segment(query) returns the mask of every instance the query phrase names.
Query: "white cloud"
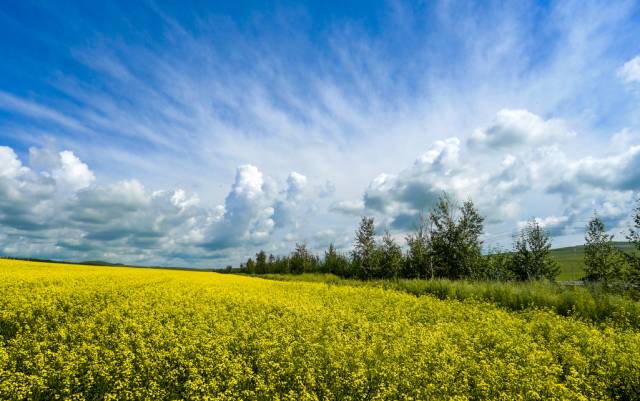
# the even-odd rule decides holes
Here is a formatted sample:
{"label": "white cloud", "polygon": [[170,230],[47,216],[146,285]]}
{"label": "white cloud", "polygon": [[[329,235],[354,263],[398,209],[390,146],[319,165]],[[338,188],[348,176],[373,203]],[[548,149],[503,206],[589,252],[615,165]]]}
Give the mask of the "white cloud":
{"label": "white cloud", "polygon": [[[569,221],[569,217],[565,216],[548,216],[543,218],[535,217],[534,220],[543,228],[549,230],[555,227],[561,226]],[[518,228],[521,229],[527,226],[528,221],[519,221],[517,224]]]}
{"label": "white cloud", "polygon": [[[630,198],[640,187],[640,144],[605,157],[570,158],[555,140],[566,137],[570,131],[564,124],[544,120],[530,113],[522,112],[515,115],[524,116],[527,123],[517,124],[520,128],[512,130],[524,141],[537,142],[547,137],[549,146],[525,147],[498,157],[495,152],[487,153],[475,146],[461,148],[457,137],[436,142],[408,168],[397,174],[380,174],[371,181],[362,196],[364,210],[356,209],[359,213],[376,215],[381,224],[399,230],[411,228],[418,214],[433,206],[440,195],[445,191],[459,200],[471,197],[486,217],[489,225],[538,214],[544,213],[543,205],[553,203],[553,196],[560,195],[564,208],[561,215],[539,218],[540,223],[550,228],[554,235],[563,235],[582,230],[584,221],[594,209],[603,209],[611,226],[617,226],[624,217],[620,200]],[[347,204],[333,204],[332,211],[348,212]],[[505,130],[508,125],[503,115],[495,118]],[[504,143],[487,141],[487,144]],[[591,199],[593,203],[587,204],[586,199]],[[501,133],[496,138],[505,138]],[[497,130],[489,130],[493,135]]]}
{"label": "white cloud", "polygon": [[21,162],[18,158],[13,149],[5,146],[0,146],[0,177],[13,178],[25,172],[27,169],[23,167]]}
{"label": "white cloud", "polygon": [[171,197],[171,202],[182,210],[184,210],[190,207],[198,205],[201,202],[197,195],[192,195],[194,196],[189,197],[183,189],[178,189],[174,191]]}
{"label": "white cloud", "polygon": [[243,165],[238,168],[235,181],[230,192],[226,198],[222,214],[219,221],[213,222],[207,230],[202,245],[205,249],[214,250],[235,247],[266,245],[269,240],[275,241],[273,234],[276,229],[296,229],[300,208],[309,206],[312,202],[302,202],[305,195],[305,188],[307,184],[307,176],[294,172],[288,174],[284,191],[278,191],[270,180],[265,179],[261,171],[251,165]]}
{"label": "white cloud", "polygon": [[224,211],[220,221],[212,225],[209,229],[203,245],[208,249],[214,250],[237,246],[244,242],[249,243],[266,239],[265,235],[272,227],[273,208],[269,208],[272,194],[268,192],[262,172],[252,165],[243,165],[238,167],[234,184],[225,200]]}
{"label": "white cloud", "polygon": [[640,143],[640,134],[637,133],[628,128],[624,128],[618,132],[613,135],[611,139],[611,144],[613,148],[620,149],[625,149],[634,144],[635,143]]}
{"label": "white cloud", "polygon": [[307,177],[303,175],[296,172],[291,172],[287,179],[287,198],[290,200],[297,200],[301,195],[307,184]]}
{"label": "white cloud", "polygon": [[[243,254],[248,249],[263,246],[275,253],[288,251],[287,241],[310,239],[312,250],[331,242],[331,234],[344,246],[348,245],[342,230],[314,225],[298,226],[312,214],[314,193],[307,193],[309,178],[293,171],[280,186],[253,165],[240,165],[223,206],[204,207],[197,196],[181,189],[150,192],[138,180],[123,180],[107,185],[94,184],[93,172],[70,151],[62,151],[50,166],[51,170],[37,173],[23,165],[12,149],[0,147],[0,222],[16,240],[4,240],[4,247],[19,252],[28,249],[17,240],[26,235],[38,235],[42,256],[64,252],[84,259],[111,257],[118,261],[163,261],[222,257],[227,258]],[[566,208],[559,214],[537,219],[556,236],[582,230],[586,216],[598,209],[612,228],[619,224],[640,184],[639,167],[640,145],[605,157],[588,157],[572,160],[557,146],[536,148],[498,157],[461,146],[458,137],[435,142],[406,169],[397,174],[380,174],[371,181],[360,200],[335,202],[327,206],[330,210],[350,215],[375,214],[381,227],[389,227],[400,233],[412,227],[418,213],[431,206],[443,190],[462,200],[470,196],[487,216],[489,225],[523,217],[521,213],[531,213],[526,201],[533,191],[562,194]],[[75,190],[67,193],[59,189],[66,185]]]}
{"label": "white cloud", "polygon": [[339,241],[339,237],[333,229],[327,229],[316,232],[312,237],[315,245],[319,245],[319,247],[326,247],[333,242],[335,246],[336,241]]}
{"label": "white cloud", "polygon": [[60,159],[60,168],[53,171],[53,177],[62,185],[68,187],[73,191],[85,188],[91,184],[95,180],[95,176],[85,163],[84,163],[72,152],[67,150],[59,153]]}
{"label": "white cloud", "polygon": [[343,214],[359,216],[363,214],[365,210],[364,202],[361,200],[344,200],[346,201],[341,201],[333,203],[330,207],[329,210],[333,212],[343,213]]}
{"label": "white cloud", "polygon": [[235,197],[243,199],[254,199],[262,195],[264,182],[262,173],[254,165],[247,164],[238,167],[236,176],[236,180],[232,188],[232,191]]}
{"label": "white cloud", "polygon": [[569,130],[564,122],[558,119],[553,119],[545,120],[539,116],[526,110],[520,109],[513,110],[507,109],[502,109],[497,114],[492,124],[488,127],[484,129],[478,129],[474,131],[469,142],[471,146],[484,146],[490,148],[507,148],[535,144],[552,144],[576,136],[573,132]]}
{"label": "white cloud", "polygon": [[13,111],[30,117],[34,119],[40,119],[49,122],[55,123],[67,128],[79,131],[86,131],[86,128],[79,122],[75,119],[67,116],[53,109],[41,105],[35,102],[21,98],[0,90],[0,108]]}
{"label": "white cloud", "polygon": [[[281,191],[255,166],[247,164],[238,167],[235,180],[228,193],[224,205],[209,208],[201,205],[199,197],[182,189],[150,191],[136,179],[122,180],[106,185],[94,184],[95,177],[87,165],[70,151],[55,153],[45,149],[31,148],[31,157],[43,170],[36,172],[24,166],[13,150],[7,147],[0,147],[0,225],[10,237],[4,237],[2,246],[5,252],[32,252],[28,256],[60,257],[64,255],[77,259],[105,259],[135,263],[167,263],[173,259],[183,264],[185,259],[228,257],[228,252],[237,253],[248,247],[265,243],[271,239],[276,226],[274,218],[276,206],[281,205],[292,218],[282,226],[294,230],[299,203],[309,205],[304,199],[308,178],[298,173],[290,173]],[[33,244],[21,243],[26,235],[39,237],[37,251],[33,251]]]}
{"label": "white cloud", "polygon": [[633,145],[623,152],[603,157],[596,157],[590,156],[573,161],[568,161],[562,170],[558,170],[559,179],[550,185],[550,189],[555,192],[575,191],[577,185],[584,185],[589,187],[621,191],[630,191],[640,190],[640,145]]}
{"label": "white cloud", "polygon": [[626,83],[636,83],[640,82],[640,55],[631,59],[624,64],[617,72],[619,77]]}
{"label": "white cloud", "polygon": [[457,167],[459,161],[460,145],[460,140],[455,137],[443,140],[439,140],[434,143],[429,150],[417,158],[415,165],[432,170],[436,170],[445,174],[447,174]]}

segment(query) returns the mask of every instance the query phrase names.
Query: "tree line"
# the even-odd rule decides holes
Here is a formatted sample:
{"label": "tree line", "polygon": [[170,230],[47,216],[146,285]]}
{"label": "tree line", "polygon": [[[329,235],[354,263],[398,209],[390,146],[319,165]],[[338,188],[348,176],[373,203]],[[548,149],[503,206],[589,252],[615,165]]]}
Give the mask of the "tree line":
{"label": "tree line", "polygon": [[[536,219],[530,219],[514,238],[512,250],[493,248],[486,254],[482,254],[483,242],[484,218],[470,199],[459,205],[446,194],[442,194],[433,208],[418,217],[413,231],[404,237],[406,244],[404,250],[387,230],[379,241],[376,237],[374,218],[363,216],[356,232],[352,251],[348,253],[338,252],[333,244],[329,245],[322,258],[310,252],[305,243],[297,243],[294,250],[287,256],[268,255],[262,250],[239,266],[241,272],[251,274],[281,274],[330,273],[344,278],[371,279],[432,279],[436,278],[476,280],[521,281],[546,279],[555,280],[559,272],[559,266],[550,256],[552,241],[549,233]],[[636,252],[624,253],[613,242],[613,236],[607,233],[602,220],[596,213],[587,226],[585,238],[585,280],[608,283],[621,282],[636,284],[640,282],[640,199],[633,213],[633,223],[625,237],[635,246]]]}

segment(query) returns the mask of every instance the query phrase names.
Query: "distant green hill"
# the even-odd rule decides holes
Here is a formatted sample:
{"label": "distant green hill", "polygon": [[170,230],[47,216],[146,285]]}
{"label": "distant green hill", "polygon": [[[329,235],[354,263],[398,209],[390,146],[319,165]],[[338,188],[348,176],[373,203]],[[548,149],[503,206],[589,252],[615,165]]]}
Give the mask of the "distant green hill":
{"label": "distant green hill", "polygon": [[[554,249],[551,252],[552,257],[559,263],[561,269],[558,280],[568,281],[579,280],[584,276],[584,245]],[[616,246],[626,252],[631,252],[633,248],[632,244],[625,242],[615,242]]]}

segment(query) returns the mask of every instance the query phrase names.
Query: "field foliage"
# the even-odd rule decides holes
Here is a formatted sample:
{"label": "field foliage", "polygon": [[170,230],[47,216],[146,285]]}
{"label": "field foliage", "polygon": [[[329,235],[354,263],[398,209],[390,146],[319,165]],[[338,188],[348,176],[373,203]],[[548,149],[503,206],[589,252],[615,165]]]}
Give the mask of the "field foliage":
{"label": "field foliage", "polygon": [[597,326],[546,311],[509,312],[485,302],[444,301],[371,286],[341,286],[304,282],[281,282],[241,276],[199,272],[62,265],[0,260],[0,399],[100,399],[137,400],[181,399],[254,400],[511,399],[638,399],[640,395],[640,333],[611,326]]}
{"label": "field foliage", "polygon": [[269,274],[260,277],[274,280],[287,281],[323,282],[332,285],[342,285],[368,287],[375,287],[405,292],[417,296],[429,295],[444,300],[477,301],[489,302],[510,311],[521,311],[533,309],[545,309],[564,316],[569,316],[592,323],[614,326],[634,330],[640,330],[640,304],[637,300],[638,290],[618,290],[597,284],[573,285],[566,285],[545,281],[523,282],[471,281],[438,279],[427,280],[419,279],[379,280],[365,281],[344,279],[330,274],[313,274],[287,275]]}

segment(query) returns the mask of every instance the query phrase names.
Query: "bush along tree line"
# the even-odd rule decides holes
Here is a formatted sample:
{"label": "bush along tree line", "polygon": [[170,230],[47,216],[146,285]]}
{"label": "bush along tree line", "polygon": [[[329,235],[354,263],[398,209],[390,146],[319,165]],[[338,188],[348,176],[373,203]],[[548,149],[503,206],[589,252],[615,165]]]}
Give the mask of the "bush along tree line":
{"label": "bush along tree line", "polygon": [[632,248],[630,252],[625,252],[615,245],[613,241],[613,235],[607,233],[604,222],[596,213],[588,223],[585,238],[585,252],[584,256],[585,268],[585,280],[603,283],[609,285],[640,285],[640,198],[632,214],[632,222],[625,236]]}
{"label": "bush along tree line", "polygon": [[[437,278],[475,280],[510,281],[555,280],[559,272],[559,267],[550,254],[552,244],[550,235],[536,219],[530,219],[514,238],[512,250],[493,248],[486,254],[482,253],[482,239],[484,219],[470,199],[460,205],[451,199],[447,194],[443,194],[429,212],[418,217],[414,230],[404,238],[407,246],[403,249],[387,230],[381,238],[377,239],[373,217],[363,216],[356,232],[352,251],[348,253],[338,252],[332,243],[321,258],[313,254],[304,242],[296,244],[294,251],[288,256],[267,255],[262,250],[240,266],[240,271],[249,274],[284,274],[325,273],[342,277],[366,280],[407,278],[412,279],[433,279]],[[633,223],[625,237],[635,246],[636,252],[625,253],[613,244],[613,236],[607,233],[602,219],[595,214],[588,224],[585,237],[585,280],[606,283],[629,283],[637,285],[640,281],[640,201],[634,212]]]}

